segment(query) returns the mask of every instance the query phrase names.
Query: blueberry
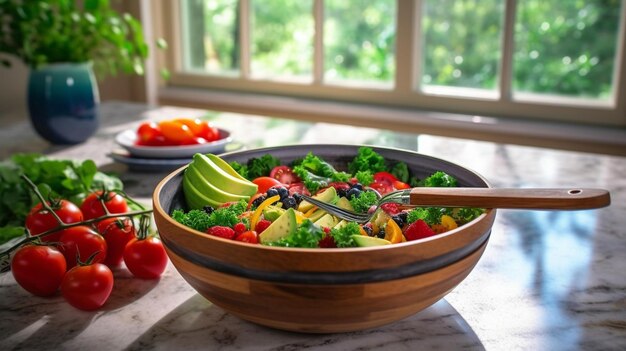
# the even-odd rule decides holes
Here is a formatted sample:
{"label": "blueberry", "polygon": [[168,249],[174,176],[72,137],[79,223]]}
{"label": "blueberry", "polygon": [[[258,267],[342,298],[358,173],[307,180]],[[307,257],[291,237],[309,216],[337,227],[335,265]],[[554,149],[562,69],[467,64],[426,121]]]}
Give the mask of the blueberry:
{"label": "blueberry", "polygon": [[278,192],[278,195],[280,195],[281,200],[288,196],[289,196],[289,191],[284,187],[278,187],[280,188],[276,188]]}
{"label": "blueberry", "polygon": [[402,219],[400,215],[395,215],[390,218],[393,219],[399,227],[401,227],[405,224],[405,220]]}
{"label": "blueberry", "polygon": [[358,183],[354,183],[356,184],[351,184],[351,187],[362,191],[363,189],[363,188],[362,184]]}
{"label": "blueberry", "polygon": [[266,192],[268,198],[271,197],[278,195],[279,195],[279,193],[277,189],[275,188],[270,188],[267,192],[267,194]]}
{"label": "blueberry", "polygon": [[408,214],[408,212],[404,211],[396,215],[405,223],[407,222]]}
{"label": "blueberry", "polygon": [[255,208],[259,206],[262,202],[266,200],[267,197],[265,195],[261,195],[254,200],[251,205]]}
{"label": "blueberry", "polygon": [[286,209],[293,208],[297,207],[297,203],[294,197],[290,196],[286,196],[282,201],[282,207]]}
{"label": "blueberry", "polygon": [[376,236],[377,237],[381,239],[384,239],[386,234],[384,228],[380,228]]}
{"label": "blueberry", "polygon": [[212,207],[207,205],[203,207],[203,211],[210,215],[211,214],[212,214],[215,209]]}
{"label": "blueberry", "polygon": [[360,196],[361,192],[362,191],[356,188],[352,188],[347,192],[347,196],[345,196],[349,199],[351,199],[354,197],[358,198]]}
{"label": "blueberry", "polygon": [[292,196],[295,200],[298,205],[302,200],[303,200],[301,194],[297,193],[294,193]]}
{"label": "blueberry", "polygon": [[337,191],[337,195],[340,197],[345,197],[347,196],[347,192],[346,189],[338,189]]}
{"label": "blueberry", "polygon": [[365,232],[366,232],[368,236],[372,236],[373,234],[373,230],[370,224],[368,223],[369,224],[365,225],[362,227]]}

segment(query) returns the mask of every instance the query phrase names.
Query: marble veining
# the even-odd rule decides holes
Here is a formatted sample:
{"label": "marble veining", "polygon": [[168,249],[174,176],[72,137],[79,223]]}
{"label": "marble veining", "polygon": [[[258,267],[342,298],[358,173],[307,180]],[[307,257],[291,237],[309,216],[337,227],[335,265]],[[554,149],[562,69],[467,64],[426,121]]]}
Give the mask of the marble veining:
{"label": "marble veining", "polygon": [[248,148],[300,143],[345,143],[372,144],[403,148],[446,159],[477,171],[496,187],[597,187],[611,190],[612,206],[600,210],[567,212],[499,210],[488,246],[477,266],[463,282],[443,299],[421,312],[398,322],[378,328],[351,333],[312,335],[279,331],[249,323],[225,312],[196,293],[170,264],[161,279],[154,281],[133,278],[124,266],[115,270],[115,286],[110,299],[99,311],[81,312],[67,304],[60,295],[44,298],[32,296],[18,286],[10,273],[0,275],[0,350],[121,350],[394,350],[440,349],[449,350],[622,350],[626,347],[626,158],[394,132],[322,123],[310,123],[227,113],[214,113],[198,110],[123,103],[104,103],[102,110],[103,127],[85,144],[69,147],[51,146],[36,136],[26,119],[0,121],[0,160],[16,152],[41,152],[59,158],[93,159],[101,169],[118,173],[126,185],[128,193],[148,203],[154,187],[168,172],[136,172],[106,156],[116,146],[112,137],[123,129],[135,127],[141,120],[185,116],[211,116],[218,126],[231,130],[234,138]]}

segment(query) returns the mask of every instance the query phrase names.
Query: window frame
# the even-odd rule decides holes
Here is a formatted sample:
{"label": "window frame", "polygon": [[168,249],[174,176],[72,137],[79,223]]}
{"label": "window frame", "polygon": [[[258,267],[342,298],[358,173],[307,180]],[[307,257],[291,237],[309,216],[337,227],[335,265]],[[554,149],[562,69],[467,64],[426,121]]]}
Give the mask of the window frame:
{"label": "window frame", "polygon": [[[323,54],[323,0],[313,0],[313,15],[315,24],[313,78],[309,83],[297,83],[250,79],[249,20],[250,0],[241,0],[240,13],[242,20],[240,26],[241,39],[240,43],[241,63],[239,77],[222,76],[184,72],[182,56],[183,50],[181,20],[181,1],[158,2],[156,14],[160,19],[156,29],[171,45],[160,65],[167,68],[172,75],[167,82],[161,81],[159,97],[169,102],[176,102],[175,94],[168,94],[168,89],[175,88],[200,89],[209,92],[228,92],[294,99],[303,99],[419,111],[429,111],[493,117],[513,120],[517,119],[603,126],[626,127],[626,56],[624,52],[626,44],[626,0],[621,1],[620,20],[613,77],[614,90],[612,98],[608,101],[586,100],[556,96],[512,93],[512,72],[514,44],[514,23],[517,0],[505,0],[499,85],[496,94],[478,94],[474,91],[465,89],[466,94],[456,95],[450,94],[460,89],[446,87],[447,92],[422,87],[417,78],[421,69],[420,49],[417,38],[421,36],[421,18],[422,0],[397,0],[396,67],[395,85],[391,89],[359,88],[324,83]],[[268,111],[268,106],[264,106],[262,111]]]}

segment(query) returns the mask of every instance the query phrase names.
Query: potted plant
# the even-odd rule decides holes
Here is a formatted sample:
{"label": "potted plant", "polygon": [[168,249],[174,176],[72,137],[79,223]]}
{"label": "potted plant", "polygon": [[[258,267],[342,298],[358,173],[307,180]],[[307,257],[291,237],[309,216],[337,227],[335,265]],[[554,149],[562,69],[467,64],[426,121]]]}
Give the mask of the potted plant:
{"label": "potted plant", "polygon": [[[144,39],[140,22],[129,14],[116,11],[107,0],[86,0],[82,1],[66,0],[0,0],[0,54],[15,55],[30,67],[28,90],[28,107],[33,126],[41,136],[55,144],[75,144],[86,140],[97,130],[99,95],[94,72],[99,76],[114,75],[120,72],[143,75],[144,71],[144,61],[148,54],[148,46]],[[8,61],[4,58],[3,64],[8,65]]]}

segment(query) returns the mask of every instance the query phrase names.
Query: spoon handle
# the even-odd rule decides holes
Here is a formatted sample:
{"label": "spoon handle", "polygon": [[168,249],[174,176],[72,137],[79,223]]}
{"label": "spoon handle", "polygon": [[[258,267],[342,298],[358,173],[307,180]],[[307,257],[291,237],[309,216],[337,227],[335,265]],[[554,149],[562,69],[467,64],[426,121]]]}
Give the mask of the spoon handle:
{"label": "spoon handle", "polygon": [[607,190],[590,188],[456,188],[417,187],[410,190],[410,205],[416,206],[466,207],[490,208],[564,210],[572,210],[591,209],[605,207],[610,204],[610,195]]}

